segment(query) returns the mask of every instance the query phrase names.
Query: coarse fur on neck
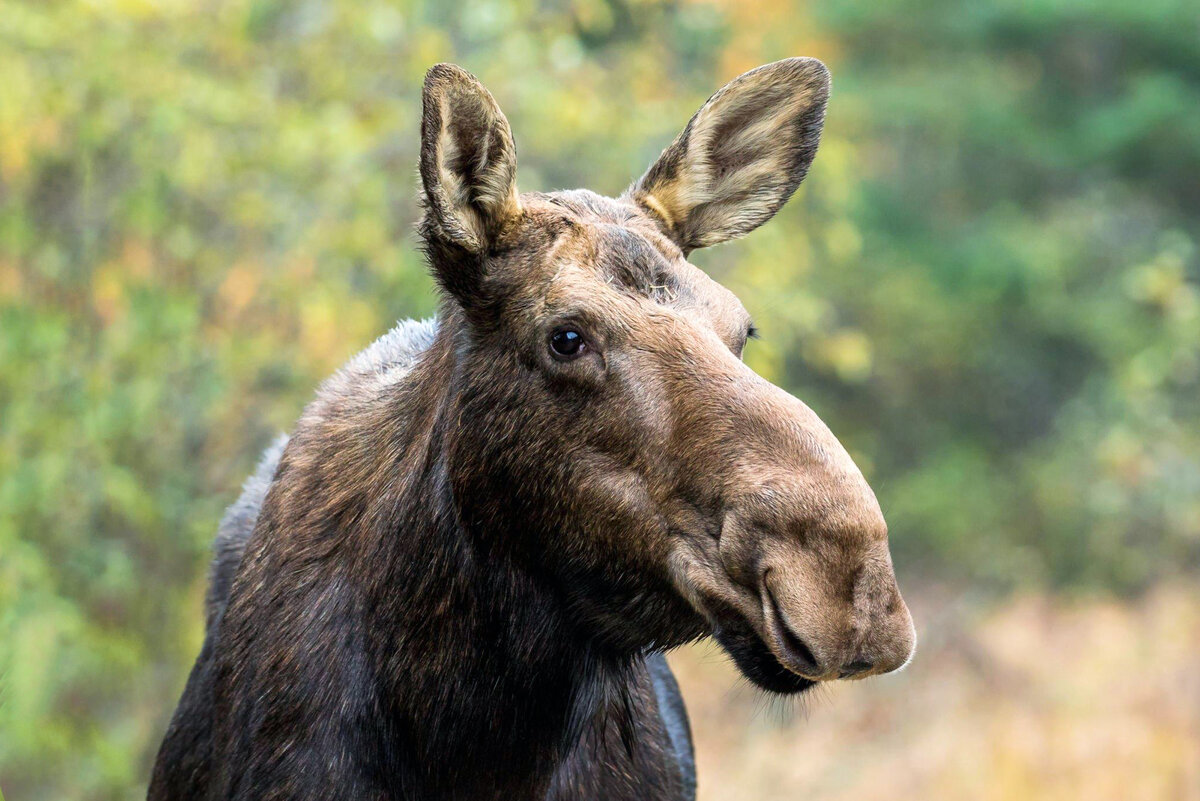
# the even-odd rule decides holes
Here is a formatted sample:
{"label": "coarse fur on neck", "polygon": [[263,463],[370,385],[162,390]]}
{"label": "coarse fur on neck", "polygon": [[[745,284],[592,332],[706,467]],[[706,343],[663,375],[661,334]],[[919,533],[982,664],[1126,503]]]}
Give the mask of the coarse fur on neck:
{"label": "coarse fur on neck", "polygon": [[[601,645],[569,618],[555,583],[518,559],[503,531],[464,526],[446,463],[459,403],[454,376],[461,329],[453,307],[444,309],[436,337],[410,368],[366,352],[327,382],[303,416],[282,455],[220,627],[225,648],[217,672],[233,674],[255,664],[250,652],[282,654],[272,670],[236,677],[258,690],[217,699],[218,711],[242,720],[222,730],[239,741],[218,744],[227,754],[255,748],[260,728],[284,724],[296,732],[295,741],[277,745],[280,766],[304,767],[303,752],[322,753],[321,738],[340,738],[353,729],[358,749],[342,758],[366,764],[379,787],[395,797],[446,798],[541,797],[560,763],[598,712],[627,704],[629,655]],[[274,720],[271,711],[281,705],[253,702],[292,693],[317,700],[293,708],[312,710],[312,720]],[[264,608],[278,612],[272,627],[260,625]],[[368,698],[358,692],[363,676],[374,689]],[[356,725],[366,718],[385,721],[384,727]],[[366,625],[344,626],[349,616],[361,616]],[[235,796],[238,782],[231,776],[225,792]],[[354,687],[355,696],[338,697],[340,689]]]}

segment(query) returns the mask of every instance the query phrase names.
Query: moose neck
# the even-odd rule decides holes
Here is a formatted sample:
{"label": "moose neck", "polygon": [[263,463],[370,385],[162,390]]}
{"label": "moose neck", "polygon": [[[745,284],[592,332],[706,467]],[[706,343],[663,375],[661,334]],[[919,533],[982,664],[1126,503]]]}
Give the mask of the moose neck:
{"label": "moose neck", "polygon": [[503,547],[507,532],[500,530],[475,531],[463,526],[454,495],[447,446],[456,417],[454,321],[443,318],[442,331],[406,386],[379,397],[389,419],[407,421],[389,434],[401,458],[379,458],[376,486],[385,499],[371,504],[360,522],[359,555],[369,580],[363,586],[368,656],[379,677],[379,703],[389,721],[389,741],[379,742],[381,762],[408,785],[406,795],[434,798],[538,797],[586,724],[622,691],[629,660],[603,651],[573,625],[552,584]]}

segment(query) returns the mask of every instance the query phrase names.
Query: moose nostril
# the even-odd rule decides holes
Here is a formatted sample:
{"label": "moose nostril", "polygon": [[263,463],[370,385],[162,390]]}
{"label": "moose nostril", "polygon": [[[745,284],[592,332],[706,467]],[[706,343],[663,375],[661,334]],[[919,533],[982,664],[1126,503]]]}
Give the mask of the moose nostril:
{"label": "moose nostril", "polygon": [[859,660],[847,664],[841,670],[839,674],[839,678],[848,678],[870,671],[874,666],[872,662],[863,660]]}
{"label": "moose nostril", "polygon": [[790,652],[805,666],[816,670],[819,665],[814,654],[804,641],[797,636],[784,624],[781,627],[784,640]]}
{"label": "moose nostril", "polygon": [[789,626],[780,611],[769,586],[764,586],[770,612],[775,621],[779,637],[798,668],[815,674],[819,672],[819,663],[814,653],[804,641]]}

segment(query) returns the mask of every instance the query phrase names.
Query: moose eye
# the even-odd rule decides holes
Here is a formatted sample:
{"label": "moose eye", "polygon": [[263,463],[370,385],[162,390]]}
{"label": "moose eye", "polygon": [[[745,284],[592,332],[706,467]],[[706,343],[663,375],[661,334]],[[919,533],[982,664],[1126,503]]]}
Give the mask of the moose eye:
{"label": "moose eye", "polygon": [[550,347],[554,356],[561,360],[570,360],[578,357],[586,351],[586,344],[583,336],[579,331],[567,328],[556,331],[550,338]]}

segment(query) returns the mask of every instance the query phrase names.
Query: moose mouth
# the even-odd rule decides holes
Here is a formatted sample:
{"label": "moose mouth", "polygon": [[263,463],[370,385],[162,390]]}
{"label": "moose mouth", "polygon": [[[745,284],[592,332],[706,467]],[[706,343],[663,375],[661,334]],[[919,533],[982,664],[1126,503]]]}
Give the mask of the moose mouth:
{"label": "moose mouth", "polygon": [[[677,564],[679,586],[694,608],[711,626],[709,633],[733,660],[741,673],[757,687],[774,694],[791,695],[803,692],[816,684],[816,680],[800,674],[794,667],[812,663],[811,651],[794,637],[780,617],[777,604],[763,575],[756,588],[733,580],[724,570],[713,566],[720,563],[718,557],[686,552]],[[774,638],[784,653],[792,656],[793,667],[787,666],[768,644],[767,637]],[[762,633],[752,621],[756,607],[761,610]],[[703,538],[684,542],[706,542]]]}
{"label": "moose mouth", "polygon": [[792,695],[800,693],[815,685],[815,681],[801,676],[784,666],[750,624],[741,616],[731,615],[719,622],[714,628],[713,637],[731,657],[742,674],[754,684],[764,690],[781,695]]}

